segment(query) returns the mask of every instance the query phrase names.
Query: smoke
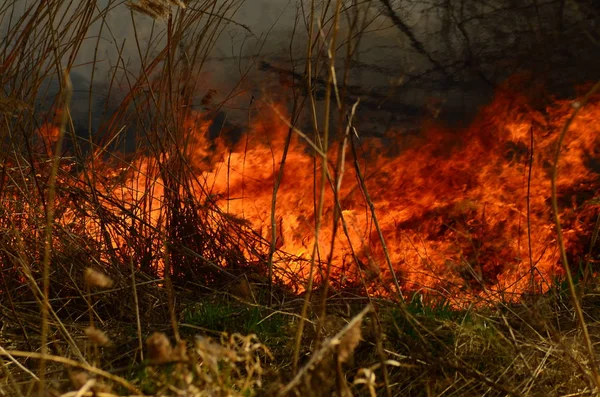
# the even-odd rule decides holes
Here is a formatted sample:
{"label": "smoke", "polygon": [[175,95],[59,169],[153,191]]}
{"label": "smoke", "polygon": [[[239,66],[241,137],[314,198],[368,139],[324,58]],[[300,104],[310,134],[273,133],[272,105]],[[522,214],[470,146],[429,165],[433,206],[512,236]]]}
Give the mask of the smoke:
{"label": "smoke", "polygon": [[[341,20],[337,63],[340,76],[344,67],[349,64],[347,102],[361,98],[360,108],[366,134],[427,115],[451,121],[468,119],[480,105],[488,101],[495,86],[512,74],[527,70],[538,76],[546,76],[549,83],[555,82],[557,92],[594,76],[598,65],[592,41],[586,39],[584,32],[594,25],[588,9],[581,9],[580,2],[552,2],[522,1],[517,5],[501,0],[484,3],[474,0],[440,1],[436,2],[376,0],[368,3],[344,1],[344,16]],[[247,91],[223,108],[232,118],[243,103],[247,103],[262,89],[277,91],[282,79],[291,78],[301,81],[306,51],[308,0],[233,0],[226,3],[232,7],[219,22],[222,28],[202,69],[202,92],[194,93],[199,99],[212,89],[218,90],[218,100],[224,100],[235,89]],[[96,126],[127,91],[132,79],[139,75],[143,64],[164,47],[166,22],[142,15],[132,14],[123,2],[98,0],[97,10],[109,9],[107,17],[90,24],[85,43],[80,49],[72,73],[75,91],[73,112],[83,129]],[[12,9],[13,17],[0,20],[0,32],[6,33],[13,22],[38,0],[16,0]],[[360,32],[360,41],[351,62],[344,59],[349,41],[345,37],[353,24]],[[322,19],[321,32],[315,27],[317,35],[327,35],[332,24],[327,16]],[[48,98],[58,93],[57,81],[49,81]],[[317,54],[327,57],[327,46],[315,47]],[[323,82],[315,81],[318,96]],[[90,91],[92,118],[88,117]],[[65,1],[65,18],[71,10]],[[193,8],[199,2],[189,1]],[[212,12],[220,14],[217,6]]]}

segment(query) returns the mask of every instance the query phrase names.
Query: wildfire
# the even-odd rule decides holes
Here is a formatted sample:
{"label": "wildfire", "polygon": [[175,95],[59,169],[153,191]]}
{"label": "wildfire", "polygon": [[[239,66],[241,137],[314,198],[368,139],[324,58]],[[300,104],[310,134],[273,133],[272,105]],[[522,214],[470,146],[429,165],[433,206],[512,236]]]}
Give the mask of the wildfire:
{"label": "wildfire", "polygon": [[[562,272],[550,202],[550,176],[557,136],[572,111],[571,101],[556,101],[543,112],[532,109],[524,96],[501,89],[491,104],[483,109],[470,127],[458,131],[429,125],[420,138],[409,138],[398,132],[393,145],[373,139],[355,139],[363,154],[356,158],[371,198],[393,270],[405,294],[416,291],[434,291],[449,297],[485,295],[514,299],[534,286],[537,292],[546,291]],[[234,145],[208,139],[209,122],[196,113],[185,122],[188,142],[179,154],[187,170],[185,186],[175,186],[167,176],[164,164],[174,160],[174,153],[166,153],[160,158],[141,156],[128,167],[117,170],[107,167],[95,169],[99,202],[63,212],[61,222],[66,225],[85,218],[85,231],[123,257],[154,250],[145,265],[163,268],[160,229],[174,229],[183,242],[192,241],[197,245],[215,236],[204,230],[188,230],[185,221],[210,208],[212,214],[199,221],[207,230],[219,228],[223,218],[254,232],[255,244],[244,245],[240,236],[229,236],[223,244],[237,244],[247,261],[265,268],[271,239],[271,210],[273,189],[283,153],[288,124],[267,106],[248,128],[247,135]],[[394,292],[394,283],[370,208],[361,190],[352,153],[347,149],[344,181],[338,193],[341,215],[335,237],[333,223],[336,203],[331,185],[327,186],[316,260],[316,282],[322,281],[325,264],[330,257],[332,268],[331,283],[336,288],[365,285],[369,293],[386,294]],[[274,259],[275,277],[302,292],[308,275],[314,240],[321,164],[295,134],[286,161],[275,212],[278,234]],[[598,212],[598,168],[600,101],[594,100],[582,111],[568,132],[561,156],[558,189],[567,249],[574,258],[589,259],[591,230]],[[100,220],[97,210],[109,211],[111,217],[123,219],[116,228]],[[128,227],[138,236],[147,236],[150,248],[130,243]],[[232,266],[228,259],[219,258],[216,265]],[[332,159],[339,148],[333,146],[330,153]],[[186,202],[191,196],[195,203],[190,207]],[[330,175],[337,174],[331,161]]]}

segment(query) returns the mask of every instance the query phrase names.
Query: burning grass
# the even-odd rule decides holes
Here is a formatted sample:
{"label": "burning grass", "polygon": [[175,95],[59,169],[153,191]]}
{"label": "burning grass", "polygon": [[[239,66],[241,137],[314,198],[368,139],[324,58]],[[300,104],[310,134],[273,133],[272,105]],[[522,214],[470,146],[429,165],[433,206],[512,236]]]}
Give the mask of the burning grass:
{"label": "burning grass", "polygon": [[[351,143],[343,155],[356,168],[328,169],[328,175],[346,173],[337,190],[325,190],[315,282],[321,284],[329,265],[329,284],[333,289],[362,288],[371,295],[395,296],[395,281],[404,293],[425,290],[439,295],[459,306],[473,301],[518,300],[522,293],[547,291],[562,272],[550,202],[550,172],[557,133],[569,116],[570,102],[558,101],[543,111],[530,108],[521,95],[502,91],[469,128],[459,133],[433,128],[395,157],[367,138]],[[238,144],[231,145],[222,140],[210,141],[206,135],[211,121],[198,114],[185,121],[185,149],[174,149],[154,157],[142,154],[127,165],[117,166],[99,162],[85,166],[95,170],[93,179],[68,163],[61,167],[57,185],[55,253],[61,252],[70,239],[75,247],[90,246],[103,266],[135,263],[137,268],[161,277],[167,259],[170,264],[172,280],[205,284],[235,279],[242,272],[265,278],[266,260],[273,262],[273,279],[299,293],[304,291],[309,275],[316,220],[314,212],[315,159],[300,140],[292,139],[274,213],[276,236],[274,247],[269,241],[272,229],[270,209],[278,159],[282,156],[287,125],[280,112],[267,107]],[[599,145],[593,130],[600,109],[595,96],[572,126],[563,151],[564,165],[557,181],[558,203],[568,255],[586,262],[586,280],[594,277],[594,226],[598,211],[597,187],[600,181],[593,160]],[[24,192],[34,192],[48,177],[49,167],[41,158],[31,166],[4,168],[21,177],[24,186],[5,177],[5,224],[24,233],[35,233],[22,240],[35,242],[36,229],[26,225],[44,215],[43,202],[31,197],[20,199]],[[359,144],[378,148],[359,155]],[[378,211],[370,213],[369,200]],[[33,171],[39,176],[28,180]],[[385,250],[379,234],[385,238]]]}
{"label": "burning grass", "polygon": [[[358,168],[344,170],[346,174],[337,191],[326,191],[315,282],[321,284],[330,263],[329,285],[334,289],[359,288],[374,296],[394,296],[394,278],[385,264],[387,257],[405,294],[424,289],[459,306],[473,301],[516,300],[529,291],[545,292],[562,273],[550,205],[550,171],[556,133],[569,115],[570,103],[558,101],[543,113],[530,108],[518,94],[501,92],[462,135],[465,141],[457,141],[458,134],[432,128],[422,142],[414,142],[399,155],[369,152],[358,156],[358,147],[343,154]],[[283,137],[288,128],[279,111],[270,113],[268,108],[234,147],[219,139],[211,143],[206,135],[211,121],[198,114],[186,121],[186,149],[166,152],[154,157],[142,154],[128,164],[114,165],[93,155],[83,170],[67,158],[60,159],[55,188],[53,254],[58,272],[64,257],[87,266],[90,258],[107,271],[119,273],[130,264],[153,277],[162,277],[167,260],[173,282],[218,285],[247,274],[264,279],[270,248],[270,208],[277,159],[282,156]],[[559,207],[568,255],[584,261],[586,281],[594,277],[594,226],[598,211],[597,197],[598,175],[592,160],[599,147],[593,125],[600,108],[595,97],[574,123],[563,152],[565,165],[557,182]],[[292,139],[286,167],[279,188],[275,213],[277,236],[272,258],[274,279],[298,293],[303,292],[310,272],[310,252],[314,242],[314,192],[306,188],[314,184],[315,159],[301,142]],[[6,157],[2,187],[6,270],[15,272],[21,262],[32,263],[41,260],[43,224],[48,205],[44,194],[53,168],[41,152],[31,161],[23,157]],[[72,283],[60,282],[65,294],[76,293]],[[363,187],[377,212],[370,213]],[[379,230],[385,238],[385,252],[378,236]],[[19,284],[16,273],[9,279]],[[327,173],[341,173],[333,168]]]}
{"label": "burning grass", "polygon": [[[172,150],[153,157],[143,153],[126,165],[114,165],[95,156],[82,168],[64,155],[53,162],[40,150],[31,157],[7,156],[3,170],[2,268],[7,334],[3,354],[6,379],[3,389],[26,394],[20,382],[37,384],[34,360],[46,359],[49,383],[44,387],[69,394],[82,393],[174,395],[330,395],[425,394],[496,395],[596,393],[586,341],[572,314],[578,312],[557,280],[562,276],[549,203],[550,162],[557,129],[569,118],[570,103],[558,101],[543,112],[530,109],[518,95],[501,93],[464,134],[466,142],[455,142],[456,134],[436,129],[395,156],[348,150],[348,161],[358,168],[348,170],[338,192],[325,193],[326,203],[339,203],[338,222],[344,233],[336,236],[331,226],[336,216],[335,207],[324,207],[312,301],[304,318],[311,319],[296,346],[290,338],[302,316],[300,295],[307,296],[314,219],[310,206],[311,169],[315,158],[302,142],[292,139],[275,215],[279,229],[272,258],[275,289],[269,287],[269,207],[276,168],[270,158],[281,158],[282,134],[288,129],[280,111],[263,114],[237,146],[227,146],[225,141],[210,142],[205,136],[210,121],[197,114],[187,121],[186,150]],[[558,181],[559,207],[568,257],[580,260],[581,291],[594,284],[598,175],[592,164],[598,140],[588,135],[599,109],[593,96],[565,143],[565,166]],[[46,247],[47,190],[55,188],[48,295],[38,288]],[[48,296],[52,355],[36,353],[43,332],[33,311]],[[358,193],[364,188],[378,213],[378,228],[386,238],[385,253],[373,228],[374,217]],[[385,262],[388,255],[407,302],[390,304],[397,293]],[[582,296],[586,316],[594,317],[594,293]],[[291,358],[297,345],[300,370],[290,372]],[[376,298],[377,314],[357,313]],[[146,337],[150,330],[163,331],[172,328],[175,345],[162,332]],[[592,323],[587,331],[594,342],[597,326]],[[51,182],[52,164],[58,164],[55,182]]]}
{"label": "burning grass", "polygon": [[[97,10],[92,1],[66,6],[73,21],[55,31],[53,18],[63,9],[60,1],[31,7],[9,34],[0,71],[7,94],[0,99],[0,112],[4,116],[0,178],[0,366],[0,393],[7,395],[187,395],[201,396],[302,395],[596,395],[600,382],[596,365],[596,305],[597,239],[600,226],[597,157],[600,144],[596,129],[600,108],[597,85],[575,101],[550,99],[544,106],[533,106],[526,93],[507,88],[518,86],[517,76],[505,84],[469,127],[455,131],[436,124],[425,125],[419,138],[393,131],[383,140],[360,136],[358,103],[349,109],[339,96],[333,56],[320,60],[329,64],[325,116],[320,126],[316,108],[302,108],[296,92],[288,105],[284,95],[256,97],[241,138],[222,128],[218,137],[211,136],[212,112],[192,109],[194,83],[212,40],[235,3],[226,3],[215,13],[210,1],[188,8],[182,1],[131,1],[130,7],[165,23],[166,47],[147,64],[118,109],[83,148],[73,124],[69,71],[86,31]],[[51,115],[39,121],[35,96],[20,95],[19,84],[37,86],[52,69],[42,59],[70,60],[59,76],[61,89]],[[134,120],[144,144],[126,158],[113,150],[123,128]],[[28,50],[41,61],[24,76],[17,62]],[[324,39],[311,30],[308,39],[335,48],[335,35]],[[338,128],[333,128],[331,102],[339,108]],[[339,3],[330,23],[334,33],[341,12]],[[312,61],[310,44],[306,78],[311,85]],[[39,45],[29,49],[31,37],[38,37]],[[70,45],[56,45],[64,37],[71,37]],[[212,92],[201,103],[210,108]],[[304,119],[312,120],[313,130],[305,128]],[[183,49],[183,37],[195,45]]]}

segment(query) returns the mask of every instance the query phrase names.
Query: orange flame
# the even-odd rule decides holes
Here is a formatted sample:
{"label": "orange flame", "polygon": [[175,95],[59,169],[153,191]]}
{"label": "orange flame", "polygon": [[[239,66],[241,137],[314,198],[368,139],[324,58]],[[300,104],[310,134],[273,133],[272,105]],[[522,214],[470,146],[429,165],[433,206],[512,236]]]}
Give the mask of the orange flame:
{"label": "orange flame", "polygon": [[[458,131],[429,125],[422,138],[410,138],[398,133],[393,146],[365,137],[358,143],[366,154],[357,159],[373,204],[393,268],[404,292],[435,291],[455,300],[476,296],[518,299],[518,294],[531,290],[532,278],[538,292],[547,290],[562,270],[558,253],[550,204],[550,173],[557,135],[571,113],[571,101],[557,101],[542,112],[531,108],[524,96],[500,90],[492,103],[483,110],[469,128]],[[224,215],[247,223],[268,243],[271,239],[271,211],[273,188],[283,153],[284,141],[289,127],[277,112],[265,108],[250,126],[246,137],[232,147],[221,139],[211,142],[207,137],[210,123],[197,114],[190,116],[183,126],[190,133],[186,146],[180,152],[191,174],[191,191],[178,190],[180,195],[194,194],[199,205],[216,204]],[[335,237],[333,228],[335,203],[331,185],[326,190],[322,227],[319,235],[316,278],[322,281],[325,261],[331,256],[333,287],[366,285],[369,293],[388,294],[394,291],[393,281],[370,209],[361,191],[351,151],[346,147],[345,177],[338,193],[341,216]],[[274,259],[276,277],[301,291],[309,274],[309,260],[314,245],[315,210],[321,164],[295,135],[286,161],[283,179],[278,192],[275,216],[278,231]],[[597,202],[599,179],[595,159],[600,148],[597,127],[600,117],[600,101],[594,100],[582,111],[571,127],[562,151],[558,184],[567,248],[572,255],[582,258],[598,208]],[[151,236],[166,227],[165,198],[175,188],[166,186],[160,164],[170,157],[159,158],[140,157],[126,170],[97,170],[107,178],[98,186],[105,208],[113,208],[114,216],[127,218],[126,224],[141,234]],[[110,230],[112,250],[131,251],[121,230]],[[99,236],[106,232],[98,219],[87,219],[87,234]],[[248,248],[244,253],[249,261],[265,261],[267,250],[259,255]],[[63,223],[72,222],[77,216],[73,210],[63,214]],[[155,255],[155,266],[162,267],[162,255]],[[162,246],[154,236],[154,248],[160,251]],[[332,147],[329,154],[333,159],[338,148]],[[336,171],[330,161],[331,176]],[[117,209],[115,202],[127,204]]]}

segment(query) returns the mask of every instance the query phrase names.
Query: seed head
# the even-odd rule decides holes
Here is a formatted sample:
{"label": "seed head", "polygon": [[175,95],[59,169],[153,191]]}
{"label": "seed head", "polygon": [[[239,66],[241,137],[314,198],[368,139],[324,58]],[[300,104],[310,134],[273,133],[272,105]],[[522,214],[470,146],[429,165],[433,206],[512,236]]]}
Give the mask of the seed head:
{"label": "seed head", "polygon": [[74,387],[74,388],[79,389],[85,385],[86,383],[90,378],[89,374],[85,372],[75,372],[71,374],[71,381]]}
{"label": "seed head", "polygon": [[343,363],[347,361],[357,346],[361,339],[361,322],[358,322],[351,328],[348,331],[342,338],[338,347],[338,357],[339,361]]}
{"label": "seed head", "polygon": [[110,340],[106,334],[102,331],[94,327],[90,327],[85,328],[85,333],[91,342],[99,346],[103,346],[107,345],[110,341]]}
{"label": "seed head", "polygon": [[106,288],[110,288],[113,284],[113,280],[104,274],[97,271],[91,268],[86,268],[84,275],[84,280],[86,284],[91,287]]}
{"label": "seed head", "polygon": [[173,355],[173,350],[169,340],[164,333],[155,332],[151,336],[147,338],[146,345],[148,357],[152,362],[157,363],[162,363],[167,362],[171,360]]}
{"label": "seed head", "polygon": [[154,19],[166,19],[170,15],[171,11],[170,7],[174,5],[185,9],[186,5],[183,1],[179,0],[139,0],[135,2],[130,0],[127,4],[128,7],[133,10],[149,16]]}

